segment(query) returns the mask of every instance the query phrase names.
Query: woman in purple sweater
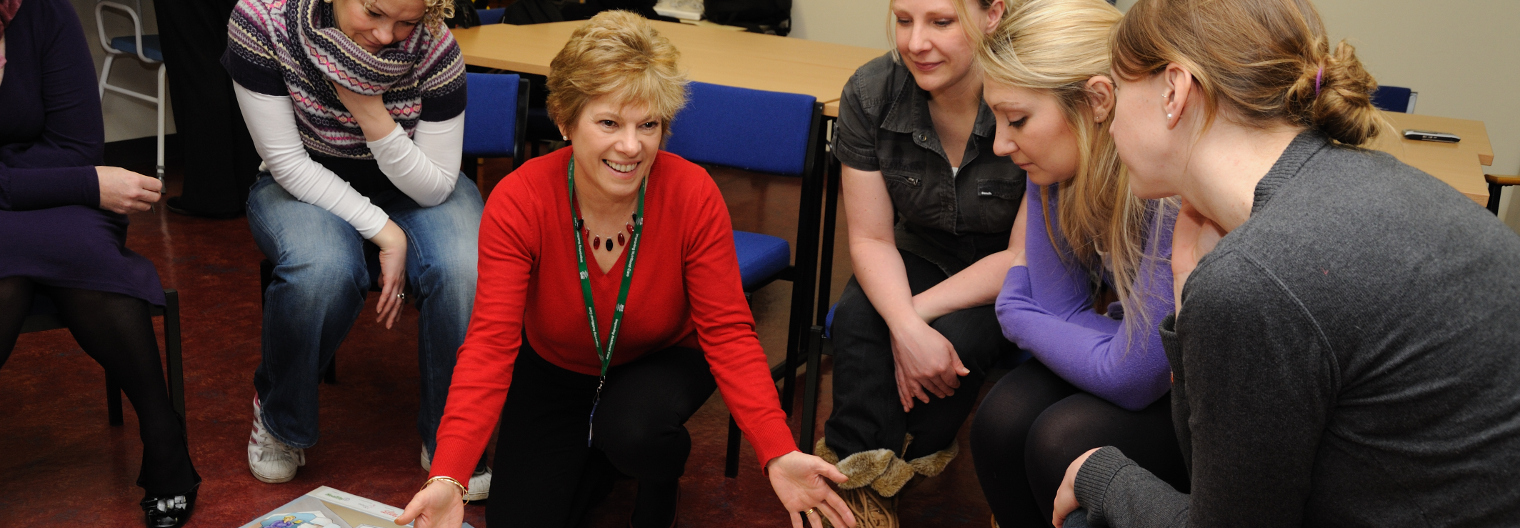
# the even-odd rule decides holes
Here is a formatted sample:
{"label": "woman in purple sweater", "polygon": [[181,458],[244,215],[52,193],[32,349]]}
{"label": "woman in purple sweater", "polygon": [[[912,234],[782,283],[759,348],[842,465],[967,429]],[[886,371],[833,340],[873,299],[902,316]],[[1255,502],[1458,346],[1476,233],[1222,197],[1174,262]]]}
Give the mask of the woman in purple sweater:
{"label": "woman in purple sweater", "polygon": [[[985,398],[972,425],[971,444],[979,479],[997,521],[1013,526],[1049,526],[1053,502],[1069,460],[1091,448],[1115,444],[1148,469],[1180,486],[1186,486],[1186,473],[1173,432],[1168,403],[1169,367],[1155,326],[1172,310],[1172,279],[1168,261],[1175,206],[1133,197],[1107,128],[1116,96],[1109,72],[1107,36],[1122,14],[1102,0],[1034,0],[1017,6],[979,50],[978,59],[986,75],[983,97],[997,118],[996,154],[1009,157],[1028,173],[1026,251],[1015,259],[996,302],[996,312],[1005,336],[1034,357],[1000,380]],[[1094,307],[1107,290],[1119,298],[1100,314]]]}
{"label": "woman in purple sweater", "polygon": [[0,366],[9,356],[23,323],[35,304],[52,304],[84,351],[99,363],[127,396],[137,415],[144,449],[138,483],[147,493],[141,504],[149,527],[181,526],[191,513],[200,481],[189,456],[183,426],[167,395],[148,305],[165,303],[162,288],[152,262],[124,247],[128,212],[145,211],[159,198],[160,181],[116,167],[102,167],[103,127],[94,67],[78,18],[69,2],[62,0],[0,0]]}

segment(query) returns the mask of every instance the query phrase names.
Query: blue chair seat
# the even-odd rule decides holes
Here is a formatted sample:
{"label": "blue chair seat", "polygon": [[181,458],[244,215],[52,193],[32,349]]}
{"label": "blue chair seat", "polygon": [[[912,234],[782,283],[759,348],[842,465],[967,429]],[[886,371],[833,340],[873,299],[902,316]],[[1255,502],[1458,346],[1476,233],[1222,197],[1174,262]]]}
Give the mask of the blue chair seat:
{"label": "blue chair seat", "polygon": [[746,291],[750,291],[764,284],[768,279],[772,279],[789,265],[790,259],[790,246],[784,239],[768,235],[734,230],[734,238],[743,286]]}
{"label": "blue chair seat", "polygon": [[477,11],[481,24],[484,25],[497,24],[502,22],[506,9],[506,8],[481,9]]}
{"label": "blue chair seat", "polygon": [[1411,99],[1414,93],[1410,88],[1394,86],[1378,86],[1372,97],[1372,102],[1374,106],[1382,110],[1403,113],[1409,113],[1413,111]]}
{"label": "blue chair seat", "polygon": [[[161,48],[158,34],[142,35],[143,48],[144,46],[143,55],[152,60],[160,62],[164,61]],[[135,35],[127,35],[113,38],[110,43],[112,48],[130,54],[137,54]]]}

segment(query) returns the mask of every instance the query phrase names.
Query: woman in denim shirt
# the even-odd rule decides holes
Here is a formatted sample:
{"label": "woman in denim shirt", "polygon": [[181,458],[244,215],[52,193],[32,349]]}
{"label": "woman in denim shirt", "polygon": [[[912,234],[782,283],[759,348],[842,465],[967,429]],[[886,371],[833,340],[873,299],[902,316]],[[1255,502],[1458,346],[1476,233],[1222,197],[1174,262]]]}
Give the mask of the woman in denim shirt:
{"label": "woman in denim shirt", "polygon": [[1022,228],[1014,228],[1025,186],[1025,174],[1007,158],[993,155],[994,116],[982,101],[982,75],[974,66],[974,44],[995,27],[1005,12],[1004,0],[893,0],[891,7],[895,51],[861,66],[844,89],[834,150],[841,162],[851,255],[855,272],[837,306],[834,324],[834,405],[817,452],[851,478],[840,486],[857,519],[867,526],[896,526],[896,495],[914,474],[937,475],[957,453],[955,436],[974,404],[988,367],[1017,348],[1003,338],[992,305],[1017,251],[1023,251]]}

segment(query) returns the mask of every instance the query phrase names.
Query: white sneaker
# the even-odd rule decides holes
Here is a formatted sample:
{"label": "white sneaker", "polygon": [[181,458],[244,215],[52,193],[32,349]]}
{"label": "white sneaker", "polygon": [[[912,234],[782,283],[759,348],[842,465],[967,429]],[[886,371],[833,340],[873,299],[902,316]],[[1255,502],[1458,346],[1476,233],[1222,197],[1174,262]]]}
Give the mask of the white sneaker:
{"label": "white sneaker", "polygon": [[304,450],[286,445],[268,433],[262,422],[261,404],[255,396],[253,428],[247,449],[250,471],[256,479],[268,483],[283,483],[292,480],[296,473],[297,467],[305,465]]}
{"label": "white sneaker", "polygon": [[492,470],[488,467],[481,472],[474,474],[469,480],[467,493],[462,497],[468,501],[478,501],[487,499],[489,496],[490,486],[492,478]]}
{"label": "white sneaker", "polygon": [[[463,496],[464,500],[473,501],[486,500],[489,496],[489,490],[493,472],[489,466],[481,472],[473,474],[469,480],[467,493]],[[420,459],[422,467],[426,471],[430,471],[431,464],[429,455],[424,444],[422,448]]]}

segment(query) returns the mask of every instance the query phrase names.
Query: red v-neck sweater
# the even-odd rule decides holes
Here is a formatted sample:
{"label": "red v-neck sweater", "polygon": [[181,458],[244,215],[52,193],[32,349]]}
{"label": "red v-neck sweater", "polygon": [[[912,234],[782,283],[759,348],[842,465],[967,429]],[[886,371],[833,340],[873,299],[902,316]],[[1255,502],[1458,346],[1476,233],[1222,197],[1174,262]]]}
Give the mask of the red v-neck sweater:
{"label": "red v-neck sweater", "polygon": [[[459,351],[431,475],[450,476],[466,483],[496,424],[506,398],[524,331],[537,354],[557,366],[582,374],[600,375],[600,362],[593,347],[578,274],[566,176],[572,147],[529,161],[501,181],[486,205],[480,231],[477,293],[466,339]],[[699,348],[704,353],[726,404],[763,464],[797,448],[782,412],[742,289],[729,216],[720,192],[704,169],[673,154],[660,151],[652,167],[647,189],[644,226],[623,321],[612,365],[628,363],[645,353],[677,345]],[[626,257],[626,246],[620,259],[604,274],[588,254],[588,266],[603,343],[609,330]]]}

